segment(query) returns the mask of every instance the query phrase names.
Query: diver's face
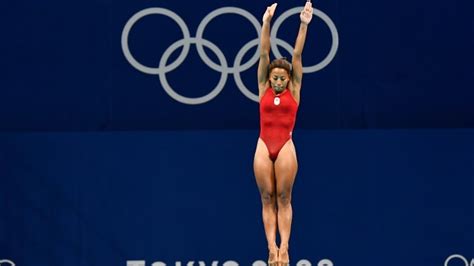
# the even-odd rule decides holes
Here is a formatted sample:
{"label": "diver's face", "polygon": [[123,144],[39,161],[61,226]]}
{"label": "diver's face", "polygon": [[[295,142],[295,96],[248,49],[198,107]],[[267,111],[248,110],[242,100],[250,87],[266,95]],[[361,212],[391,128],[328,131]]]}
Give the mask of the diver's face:
{"label": "diver's face", "polygon": [[273,68],[270,73],[269,79],[270,81],[271,87],[277,92],[281,92],[287,87],[289,80],[289,75],[287,71],[283,68]]}

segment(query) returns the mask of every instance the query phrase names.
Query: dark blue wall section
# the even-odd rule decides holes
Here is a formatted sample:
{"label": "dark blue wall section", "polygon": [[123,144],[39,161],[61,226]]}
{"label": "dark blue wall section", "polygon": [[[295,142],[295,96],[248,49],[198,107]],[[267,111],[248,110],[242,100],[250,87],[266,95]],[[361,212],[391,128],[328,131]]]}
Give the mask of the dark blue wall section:
{"label": "dark blue wall section", "polygon": [[[228,73],[218,57],[220,52],[228,67],[232,67],[239,52],[246,52],[237,68],[241,68],[256,52],[256,46],[241,50],[248,43],[257,40],[258,33],[251,21],[260,24],[262,13],[270,1],[190,1],[129,1],[89,0],[75,3],[54,0],[50,1],[10,1],[2,3],[1,30],[2,68],[0,82],[0,130],[142,130],[167,129],[254,129],[258,127],[257,104],[242,94],[234,78],[239,74],[246,89],[256,94],[256,60],[244,70]],[[361,2],[330,0],[313,3],[333,22],[339,38],[339,45],[334,58],[320,71],[310,71],[304,75],[303,95],[298,126],[307,129],[370,128],[458,128],[474,126],[474,100],[473,43],[472,1],[367,1]],[[187,105],[173,99],[166,92],[158,74],[147,74],[133,67],[124,55],[121,37],[127,21],[140,11],[150,8],[158,8],[172,12],[182,19],[190,38],[184,38],[178,23],[166,15],[148,15],[136,21],[129,33],[128,44],[132,55],[140,64],[157,68],[166,50],[177,41],[190,42],[208,14],[225,7],[235,7],[247,12],[251,20],[228,11],[210,20],[202,33],[205,51],[211,61],[223,67],[214,70],[198,53],[196,44],[190,43],[188,54],[175,64],[176,69],[160,68],[169,85],[177,94],[195,98],[206,95],[217,86],[221,77],[226,79],[222,84],[222,91],[210,101],[197,105]],[[322,61],[331,49],[333,41],[330,28],[322,18],[316,16],[309,28],[304,54],[304,66],[310,67]],[[280,40],[293,45],[298,25],[298,15],[292,15],[284,21],[275,36]],[[305,3],[301,1],[280,1],[274,22],[287,11]],[[164,65],[171,65],[182,51],[177,46]],[[282,56],[288,56],[285,47],[279,46]]]}
{"label": "dark blue wall section", "polygon": [[[266,246],[260,214],[260,202],[252,171],[252,160],[258,131],[220,131],[105,133],[48,133],[0,134],[0,207],[2,214],[0,221],[0,256],[5,256],[21,265],[126,265],[126,261],[145,260],[147,266],[158,260],[173,266],[175,262],[204,261],[208,266],[215,260],[221,264],[230,259],[244,266],[266,258]],[[460,254],[470,260],[473,256],[473,222],[474,130],[459,130],[323,131],[301,130],[295,132],[294,138],[298,152],[300,167],[294,190],[294,220],[291,244],[293,264],[307,259],[314,266],[325,257],[336,265],[367,266],[439,266],[443,266],[449,255]],[[449,266],[462,265],[457,258],[449,262]]]}

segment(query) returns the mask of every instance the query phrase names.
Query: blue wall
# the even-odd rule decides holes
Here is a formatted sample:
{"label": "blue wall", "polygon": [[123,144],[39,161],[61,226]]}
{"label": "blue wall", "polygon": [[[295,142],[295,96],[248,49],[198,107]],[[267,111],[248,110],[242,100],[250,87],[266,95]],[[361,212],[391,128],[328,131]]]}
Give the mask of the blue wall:
{"label": "blue wall", "polygon": [[[104,133],[49,133],[1,134],[0,139],[0,190],[2,217],[0,221],[0,255],[9,257],[19,265],[125,265],[128,260],[145,260],[149,266],[157,260],[173,266],[176,261],[205,261],[209,266],[214,259],[221,263],[231,259],[244,266],[266,258],[266,246],[261,218],[260,202],[252,171],[252,159],[258,131],[219,131]],[[391,265],[424,266],[442,266],[451,254],[460,254],[470,259],[473,255],[473,221],[474,130],[315,131],[302,130],[294,133],[300,166],[294,190],[294,220],[291,243],[292,260],[295,264],[304,259],[315,265],[325,257],[336,265],[367,266]],[[463,265],[453,260],[449,266]]]}

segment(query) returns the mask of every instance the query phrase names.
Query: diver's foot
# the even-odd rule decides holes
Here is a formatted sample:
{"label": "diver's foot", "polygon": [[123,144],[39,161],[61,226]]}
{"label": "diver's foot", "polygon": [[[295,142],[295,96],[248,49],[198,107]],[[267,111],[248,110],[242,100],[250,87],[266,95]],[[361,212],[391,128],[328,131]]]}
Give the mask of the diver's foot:
{"label": "diver's foot", "polygon": [[278,266],[278,257],[279,251],[277,247],[275,246],[273,247],[269,247],[269,253],[268,262],[268,266]]}
{"label": "diver's foot", "polygon": [[288,245],[282,245],[279,250],[278,255],[278,265],[276,266],[289,266],[289,258]]}

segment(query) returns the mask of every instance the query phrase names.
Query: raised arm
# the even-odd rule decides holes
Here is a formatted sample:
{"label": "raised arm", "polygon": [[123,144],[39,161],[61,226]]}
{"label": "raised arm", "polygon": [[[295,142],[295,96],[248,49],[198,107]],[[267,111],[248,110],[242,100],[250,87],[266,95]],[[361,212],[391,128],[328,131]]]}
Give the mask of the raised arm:
{"label": "raised arm", "polygon": [[311,1],[307,1],[300,15],[301,22],[299,28],[298,34],[297,36],[293,53],[292,64],[293,69],[292,74],[291,80],[292,78],[293,93],[297,94],[299,99],[299,91],[301,87],[302,77],[303,73],[302,58],[302,53],[306,37],[307,29],[313,15],[313,11]]}
{"label": "raised arm", "polygon": [[260,44],[260,56],[257,75],[258,75],[259,98],[261,98],[264,92],[268,85],[268,68],[270,61],[270,55],[269,57],[270,49],[270,23],[274,13],[277,6],[277,2],[266,8],[262,21],[263,23],[261,31]]}

